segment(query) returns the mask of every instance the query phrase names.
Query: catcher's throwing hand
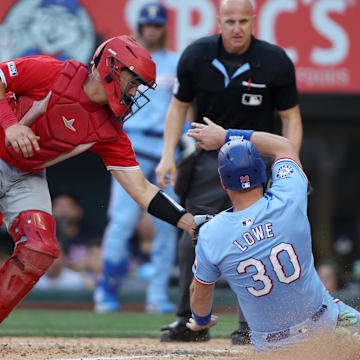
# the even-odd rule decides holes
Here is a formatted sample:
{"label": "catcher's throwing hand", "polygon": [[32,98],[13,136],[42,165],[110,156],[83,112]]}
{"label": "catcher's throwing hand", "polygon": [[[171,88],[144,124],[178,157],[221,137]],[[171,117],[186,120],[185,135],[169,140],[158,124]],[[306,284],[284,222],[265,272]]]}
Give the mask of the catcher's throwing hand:
{"label": "catcher's throwing hand", "polygon": [[193,331],[197,331],[214,326],[218,321],[218,316],[214,315],[212,315],[210,321],[207,325],[201,326],[203,325],[198,325],[193,318],[190,318],[186,325],[189,329]]}
{"label": "catcher's throwing hand", "polygon": [[38,141],[40,137],[35,135],[32,130],[29,126],[41,116],[45,113],[53,91],[49,91],[49,93],[42,99],[38,101],[34,101],[31,107],[25,115],[21,119],[18,123],[8,127],[5,131],[5,145],[11,144],[15,152],[19,153],[21,152],[24,158],[32,157],[35,151],[39,151],[40,149]]}
{"label": "catcher's throwing hand", "polygon": [[205,150],[215,150],[219,148],[224,144],[227,131],[225,129],[211,121],[211,120],[205,117],[203,119],[205,124],[196,123],[192,123],[193,128],[188,130],[187,133],[188,136],[193,138],[197,141],[196,145],[201,148]]}
{"label": "catcher's throwing hand", "polygon": [[5,145],[10,144],[13,148],[15,152],[20,153],[20,151],[25,158],[32,157],[34,153],[33,148],[35,151],[39,151],[40,149],[38,142],[40,138],[34,134],[30,127],[23,125],[18,123],[8,127],[5,131]]}

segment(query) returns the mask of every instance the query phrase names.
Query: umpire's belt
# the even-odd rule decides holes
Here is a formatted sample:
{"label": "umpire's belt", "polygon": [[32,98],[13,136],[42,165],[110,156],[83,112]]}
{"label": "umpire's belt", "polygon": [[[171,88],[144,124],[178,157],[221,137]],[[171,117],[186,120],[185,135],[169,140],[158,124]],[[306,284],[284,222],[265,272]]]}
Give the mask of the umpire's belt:
{"label": "umpire's belt", "polygon": [[319,310],[314,313],[311,318],[304,322],[300,324],[277,332],[269,333],[266,336],[266,341],[269,342],[276,342],[287,338],[295,334],[301,334],[301,333],[306,331],[308,322],[317,322],[322,316],[326,310],[327,309],[327,305],[322,305]]}

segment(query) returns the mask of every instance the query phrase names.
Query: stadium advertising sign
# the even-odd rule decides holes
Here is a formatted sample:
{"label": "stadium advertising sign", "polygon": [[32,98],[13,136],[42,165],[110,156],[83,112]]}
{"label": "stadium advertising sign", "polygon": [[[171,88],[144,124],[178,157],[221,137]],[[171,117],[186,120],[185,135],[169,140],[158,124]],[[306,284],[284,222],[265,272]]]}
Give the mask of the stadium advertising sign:
{"label": "stadium advertising sign", "polygon": [[273,1],[259,1],[260,6],[257,10],[258,17],[257,34],[262,39],[278,44],[284,48],[295,64],[299,90],[306,92],[360,92],[360,69],[357,64],[360,57],[360,49],[357,38],[358,20],[360,16],[360,5],[358,0],[287,0]]}
{"label": "stadium advertising sign", "polygon": [[[279,45],[284,48],[292,59],[296,67],[299,90],[303,92],[317,92],[356,93],[360,92],[360,68],[357,64],[360,54],[357,32],[360,15],[360,2],[356,0],[253,0],[257,16],[255,35],[260,38]],[[87,63],[97,42],[116,34],[125,33],[131,34],[136,28],[138,9],[150,0],[108,0],[104,1],[90,0],[1,0],[0,15],[0,60],[37,53],[55,55],[60,58],[72,57]],[[170,44],[172,49],[179,52],[192,41],[200,37],[218,32],[217,19],[220,0],[160,0],[169,10]]]}

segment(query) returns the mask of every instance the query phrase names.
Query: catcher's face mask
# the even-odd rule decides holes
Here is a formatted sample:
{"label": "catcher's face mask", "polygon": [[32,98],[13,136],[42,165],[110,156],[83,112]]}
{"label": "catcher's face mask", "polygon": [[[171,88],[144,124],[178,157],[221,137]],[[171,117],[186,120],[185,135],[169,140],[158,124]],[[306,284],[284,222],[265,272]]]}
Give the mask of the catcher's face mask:
{"label": "catcher's face mask", "polygon": [[150,88],[154,90],[155,86],[151,87],[137,74],[132,71],[123,64],[120,66],[116,64],[119,62],[121,63],[118,59],[107,57],[107,65],[111,76],[114,81],[113,88],[113,94],[117,100],[116,101],[122,108],[122,113],[115,115],[124,122],[127,120],[149,102],[151,100],[145,94]]}
{"label": "catcher's face mask", "polygon": [[124,121],[128,119],[144,106],[150,100],[144,93],[149,89],[155,89],[156,85],[155,81],[156,73],[156,67],[149,54],[139,43],[127,36],[119,36],[106,41],[95,52],[92,63],[97,67],[107,96],[109,105],[114,113],[120,120]]}

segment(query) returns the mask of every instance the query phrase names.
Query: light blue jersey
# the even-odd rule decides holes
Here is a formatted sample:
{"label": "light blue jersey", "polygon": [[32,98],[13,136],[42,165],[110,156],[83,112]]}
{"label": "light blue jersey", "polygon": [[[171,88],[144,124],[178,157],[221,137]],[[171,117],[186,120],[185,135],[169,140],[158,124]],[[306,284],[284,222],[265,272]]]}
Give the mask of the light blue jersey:
{"label": "light blue jersey", "polygon": [[165,124],[165,119],[172,96],[172,90],[175,82],[176,70],[178,59],[178,55],[170,51],[160,50],[151,54],[156,65],[157,73],[156,80],[157,86],[155,91],[150,90],[145,93],[152,101],[136,114],[129,121],[125,122],[124,128],[130,139],[135,152],[139,152],[150,155],[160,160],[163,148],[163,135]]}
{"label": "light blue jersey", "polygon": [[304,332],[321,324],[330,330],[335,328],[339,309],[320,280],[315,269],[311,246],[311,234],[307,214],[307,177],[298,165],[290,159],[280,159],[273,165],[273,186],[265,193],[264,197],[245,210],[234,212],[230,209],[222,212],[201,228],[196,249],[196,259],[193,269],[195,277],[199,282],[207,284],[216,282],[220,275],[224,276],[237,297],[252,332],[252,341],[259,349],[278,345],[278,341],[287,344]]}

